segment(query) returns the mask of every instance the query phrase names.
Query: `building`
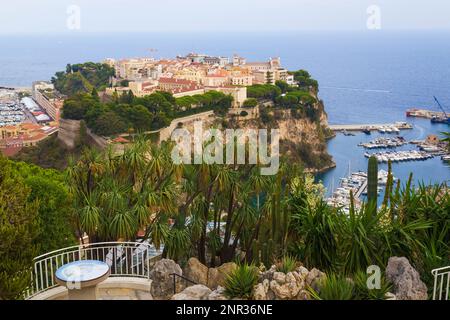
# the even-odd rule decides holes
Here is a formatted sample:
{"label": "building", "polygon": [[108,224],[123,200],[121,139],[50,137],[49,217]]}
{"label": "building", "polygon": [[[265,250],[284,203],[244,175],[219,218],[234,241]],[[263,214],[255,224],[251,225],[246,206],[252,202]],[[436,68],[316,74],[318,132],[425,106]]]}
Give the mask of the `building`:
{"label": "building", "polygon": [[64,100],[63,96],[58,93],[54,88],[53,84],[46,82],[41,81],[37,82],[34,82],[32,86],[32,96],[36,103],[43,108],[48,115],[56,122],[59,122],[61,115],[62,107],[63,109]]}

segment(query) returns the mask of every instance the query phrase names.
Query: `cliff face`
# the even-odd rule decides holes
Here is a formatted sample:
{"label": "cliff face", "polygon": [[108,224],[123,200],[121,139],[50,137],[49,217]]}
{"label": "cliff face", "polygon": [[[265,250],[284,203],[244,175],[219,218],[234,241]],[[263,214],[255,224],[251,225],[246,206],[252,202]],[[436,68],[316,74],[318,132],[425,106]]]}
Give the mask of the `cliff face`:
{"label": "cliff face", "polygon": [[282,109],[274,107],[261,107],[255,118],[251,119],[240,117],[234,117],[229,119],[228,127],[232,128],[253,129],[259,129],[263,128],[280,130],[280,152],[291,160],[303,164],[308,172],[318,172],[327,170],[335,166],[331,156],[328,154],[326,140],[333,135],[328,126],[328,120],[327,115],[324,110],[323,102],[319,101],[314,106],[314,110],[308,115],[300,110]]}

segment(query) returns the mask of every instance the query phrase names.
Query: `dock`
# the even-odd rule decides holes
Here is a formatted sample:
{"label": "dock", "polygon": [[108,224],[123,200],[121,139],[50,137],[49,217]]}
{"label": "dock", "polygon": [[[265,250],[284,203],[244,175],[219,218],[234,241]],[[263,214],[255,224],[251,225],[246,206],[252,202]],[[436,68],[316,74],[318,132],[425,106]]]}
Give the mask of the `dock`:
{"label": "dock", "polygon": [[389,128],[394,127],[400,130],[403,130],[412,129],[412,125],[404,122],[398,122],[396,123],[374,124],[353,124],[333,125],[329,125],[329,128],[334,131],[365,131],[363,130],[377,131],[381,129],[382,128]]}
{"label": "dock", "polygon": [[443,112],[439,112],[430,110],[413,108],[414,109],[408,109],[406,112],[407,117],[413,117],[429,119],[436,118],[440,118],[445,117],[445,114]]}

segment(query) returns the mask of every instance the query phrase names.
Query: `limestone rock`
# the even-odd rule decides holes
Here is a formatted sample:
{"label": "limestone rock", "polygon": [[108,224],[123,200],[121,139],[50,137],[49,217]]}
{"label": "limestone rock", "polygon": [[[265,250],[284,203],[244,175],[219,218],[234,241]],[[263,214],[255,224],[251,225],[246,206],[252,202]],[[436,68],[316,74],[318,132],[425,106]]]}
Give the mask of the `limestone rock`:
{"label": "limestone rock", "polygon": [[175,295],[170,299],[172,300],[207,300],[212,291],[207,287],[203,285],[196,285],[188,287],[181,292]]}
{"label": "limestone rock", "polygon": [[319,287],[320,283],[321,280],[327,276],[322,272],[319,270],[315,268],[311,269],[313,270],[310,270],[306,277],[306,284],[311,287],[315,290],[317,291]]}
{"label": "limestone rock", "polygon": [[218,287],[219,286],[223,286],[228,275],[232,272],[237,268],[237,266],[234,262],[230,262],[222,265],[216,268],[210,268],[208,271],[208,277],[207,284],[209,288],[214,289]]}
{"label": "limestone rock", "polygon": [[196,258],[193,257],[188,260],[187,265],[184,270],[184,276],[194,282],[198,284],[207,285],[208,279],[208,267],[204,265]]}
{"label": "limestone rock", "polygon": [[257,284],[254,288],[253,296],[254,300],[267,300],[269,299],[268,295],[269,287],[270,289],[270,284],[268,279],[266,279],[262,282]]}
{"label": "limestone rock", "polygon": [[421,281],[419,273],[412,267],[407,258],[403,257],[390,257],[388,263],[386,270],[386,278],[391,281],[394,287],[394,293],[397,300],[427,300],[428,297],[426,285]]}
{"label": "limestone rock", "polygon": [[216,289],[209,294],[208,299],[209,300],[228,300],[228,299],[225,294],[225,288],[218,286],[217,289]]}
{"label": "limestone rock", "polygon": [[[162,259],[156,263],[150,273],[150,278],[152,279],[151,290],[151,295],[156,299],[166,299],[170,298],[173,294],[173,276],[170,275],[176,273],[174,274],[182,275],[181,267],[172,260],[168,259]],[[181,289],[181,284],[178,278],[176,283],[177,289]]]}
{"label": "limestone rock", "polygon": [[385,294],[385,299],[388,300],[397,300],[395,294],[388,292]]}

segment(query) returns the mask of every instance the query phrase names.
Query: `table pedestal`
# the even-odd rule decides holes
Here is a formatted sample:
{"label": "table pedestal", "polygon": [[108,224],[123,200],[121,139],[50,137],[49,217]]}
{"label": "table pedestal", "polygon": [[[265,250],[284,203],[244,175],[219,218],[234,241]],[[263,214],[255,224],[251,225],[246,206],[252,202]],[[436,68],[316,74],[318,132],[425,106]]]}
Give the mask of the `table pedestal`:
{"label": "table pedestal", "polygon": [[97,286],[92,286],[94,287],[88,287],[80,289],[69,289],[68,292],[68,296],[69,300],[97,300],[98,294],[98,290]]}

